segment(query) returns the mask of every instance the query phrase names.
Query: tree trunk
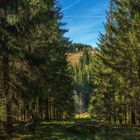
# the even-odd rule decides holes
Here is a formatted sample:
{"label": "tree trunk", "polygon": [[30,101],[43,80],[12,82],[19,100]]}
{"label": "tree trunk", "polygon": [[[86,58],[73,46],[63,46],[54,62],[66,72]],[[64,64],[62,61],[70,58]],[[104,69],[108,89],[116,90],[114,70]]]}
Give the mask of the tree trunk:
{"label": "tree trunk", "polygon": [[12,101],[11,97],[12,97],[10,94],[10,87],[9,82],[10,84],[9,68],[9,52],[8,48],[6,44],[6,38],[7,37],[3,36],[1,42],[3,48],[2,48],[3,50],[2,51],[3,67],[3,86],[4,90],[3,90],[5,98],[6,98],[6,107],[7,123],[6,127],[7,125],[7,130],[8,134],[12,132],[13,123],[12,110]]}
{"label": "tree trunk", "polygon": [[45,102],[46,106],[45,109],[46,107],[45,114],[45,120],[49,121],[49,102],[47,98],[46,100],[46,104]]}
{"label": "tree trunk", "polygon": [[131,124],[136,124],[136,115],[134,109],[135,108],[132,108],[131,113]]}
{"label": "tree trunk", "polygon": [[13,129],[13,122],[12,109],[12,102],[11,101],[7,101],[6,107],[7,121],[7,126],[6,124],[7,129],[7,133],[10,134],[12,133]]}
{"label": "tree trunk", "polygon": [[140,60],[138,60],[138,68],[139,66],[138,71],[138,75],[140,81]]}

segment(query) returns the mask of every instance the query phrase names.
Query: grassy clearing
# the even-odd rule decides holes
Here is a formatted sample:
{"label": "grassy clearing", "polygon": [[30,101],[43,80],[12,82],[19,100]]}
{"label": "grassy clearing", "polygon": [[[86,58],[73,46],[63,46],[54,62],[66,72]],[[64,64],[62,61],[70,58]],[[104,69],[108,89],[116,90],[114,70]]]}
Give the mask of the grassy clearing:
{"label": "grassy clearing", "polygon": [[90,122],[87,120],[82,120],[80,123],[80,119],[79,121],[70,121],[54,122],[56,121],[50,122],[43,122],[37,125],[25,125],[15,126],[15,133],[9,138],[5,137],[0,137],[0,139],[5,140],[3,139],[18,140],[140,140],[140,127],[128,126],[113,126]]}

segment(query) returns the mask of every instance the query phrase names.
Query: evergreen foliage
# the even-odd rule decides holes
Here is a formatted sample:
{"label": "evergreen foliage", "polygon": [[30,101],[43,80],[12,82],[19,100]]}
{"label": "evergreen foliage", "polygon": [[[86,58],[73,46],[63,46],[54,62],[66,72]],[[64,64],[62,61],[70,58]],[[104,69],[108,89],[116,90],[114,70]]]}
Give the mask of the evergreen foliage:
{"label": "evergreen foliage", "polygon": [[[13,124],[19,122],[30,122],[32,131],[34,131],[35,125],[41,121],[60,120],[70,118],[75,113],[80,113],[89,114],[85,112],[89,111],[91,116],[97,120],[108,122],[112,124],[140,124],[140,0],[110,0],[109,9],[107,13],[107,21],[105,25],[105,34],[100,34],[98,47],[94,49],[89,45],[77,43],[72,43],[64,36],[67,31],[63,26],[66,25],[60,21],[63,17],[58,0],[0,0],[0,121],[6,124],[7,135],[13,133]],[[75,64],[71,66],[68,61],[68,56],[80,53],[80,60]]]}
{"label": "evergreen foliage", "polygon": [[68,50],[69,53],[74,53],[82,51],[85,49],[89,50],[90,51],[94,50],[93,49],[93,47],[89,45],[85,44],[77,43],[71,43]]}
{"label": "evergreen foliage", "polygon": [[91,113],[94,117],[100,116],[104,120],[114,123],[127,124],[136,124],[140,123],[139,113],[140,113],[139,103],[140,103],[139,93],[140,89],[139,66],[140,43],[139,37],[140,25],[139,27],[140,19],[140,5],[139,1],[127,0],[129,1],[121,0],[110,0],[110,9],[107,14],[106,33],[100,35],[100,40],[98,52],[94,64],[96,67],[93,74],[94,80],[94,85],[96,85],[94,92],[90,109]]}
{"label": "evergreen foliage", "polygon": [[0,59],[1,57],[0,63],[1,67],[0,71],[1,95],[1,100],[2,106],[5,106],[6,119],[7,125],[7,132],[10,134],[12,131],[13,126],[13,122],[22,121],[27,122],[31,121],[35,124],[39,120],[63,119],[68,117],[74,113],[70,110],[73,110],[73,91],[71,74],[69,69],[69,65],[67,61],[67,52],[69,43],[68,39],[64,37],[64,33],[67,31],[61,27],[65,24],[61,23],[62,14],[60,7],[57,1],[53,0],[46,0],[48,1],[40,0],[15,0],[13,1],[5,0],[0,2]]}

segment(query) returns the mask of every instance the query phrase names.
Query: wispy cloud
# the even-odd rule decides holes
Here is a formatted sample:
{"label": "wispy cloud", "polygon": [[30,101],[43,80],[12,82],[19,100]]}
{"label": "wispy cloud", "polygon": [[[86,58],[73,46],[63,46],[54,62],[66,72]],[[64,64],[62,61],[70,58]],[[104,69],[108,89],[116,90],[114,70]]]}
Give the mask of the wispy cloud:
{"label": "wispy cloud", "polygon": [[93,20],[95,19],[90,20],[86,21],[88,20],[77,20],[74,22],[69,22],[69,25],[68,23],[67,27],[69,30],[69,32],[65,35],[69,37],[73,40],[73,41],[77,43],[80,42],[85,44],[89,44],[96,47],[96,42],[98,42],[98,40],[99,32],[103,32],[104,31],[103,26],[103,24],[105,20],[104,18],[100,18],[100,19]]}
{"label": "wispy cloud", "polygon": [[82,0],[78,0],[74,2],[66,7],[61,10],[64,11],[72,7],[76,4]]}
{"label": "wispy cloud", "polygon": [[[110,0],[98,0],[100,1],[94,0],[86,0],[88,1],[80,0],[69,0],[69,2],[76,1],[68,5],[66,2],[66,0],[61,0],[63,1],[63,5],[65,5],[64,9],[63,7],[64,15],[63,21],[68,24],[64,27],[67,29],[69,29],[69,33],[68,31],[65,35],[75,42],[78,43],[78,42],[91,45],[96,46],[96,42],[98,42],[99,32],[104,33],[104,24],[102,24],[106,22],[106,13],[108,2]],[[68,0],[67,1],[68,2]]]}

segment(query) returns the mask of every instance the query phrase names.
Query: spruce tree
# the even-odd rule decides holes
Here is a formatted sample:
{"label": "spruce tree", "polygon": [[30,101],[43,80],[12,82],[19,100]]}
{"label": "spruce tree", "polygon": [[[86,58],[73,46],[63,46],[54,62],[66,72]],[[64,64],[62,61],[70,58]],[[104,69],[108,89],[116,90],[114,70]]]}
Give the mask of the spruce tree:
{"label": "spruce tree", "polygon": [[[113,110],[113,113],[117,111],[118,116],[115,116],[114,122],[115,121],[116,123],[116,117],[120,124],[125,123],[127,123],[136,124],[138,116],[137,112],[138,112],[137,106],[139,101],[135,99],[138,97],[139,82],[138,73],[138,64],[136,50],[138,51],[139,47],[136,42],[137,42],[136,38],[137,38],[135,26],[134,17],[138,20],[139,19],[138,17],[139,13],[138,11],[132,14],[131,10],[136,8],[132,7],[133,3],[136,7],[137,2],[131,1],[132,0],[127,1],[123,1],[111,0],[110,5],[110,10],[108,13],[107,21],[106,26],[106,31],[105,35],[101,35],[100,38],[99,51],[98,55],[100,59],[103,63],[105,67],[108,67],[105,69],[110,69],[108,74],[112,74],[110,76],[105,78],[107,81],[111,81],[106,85],[111,86],[111,87],[108,90],[107,86],[105,89],[108,93],[111,98],[114,98],[112,102],[116,102],[114,109],[110,111],[112,112]],[[116,84],[112,81],[115,77],[117,83]],[[107,100],[112,106],[112,103],[109,98]],[[111,91],[109,90],[110,89],[115,91],[113,91],[113,95],[111,95]],[[101,81],[104,77],[100,76]],[[127,114],[131,114],[131,116],[129,115]],[[134,42],[135,39],[135,44]]]}
{"label": "spruce tree", "polygon": [[2,60],[0,64],[2,66],[0,72],[2,87],[2,95],[5,102],[6,103],[2,104],[6,106],[7,125],[7,129],[8,133],[12,132],[12,126],[13,122],[17,121],[32,122],[38,122],[38,120],[47,119],[62,119],[68,117],[74,112],[70,111],[73,110],[73,88],[71,84],[72,80],[68,62],[67,61],[67,55],[69,43],[68,39],[63,36],[66,30],[62,28],[63,24],[61,21],[62,15],[57,1],[53,0],[46,1],[42,0],[36,1],[29,0],[23,1],[21,0],[12,2],[8,1],[2,1],[0,6],[0,19],[1,17],[0,26],[0,46],[1,52],[0,56]]}

